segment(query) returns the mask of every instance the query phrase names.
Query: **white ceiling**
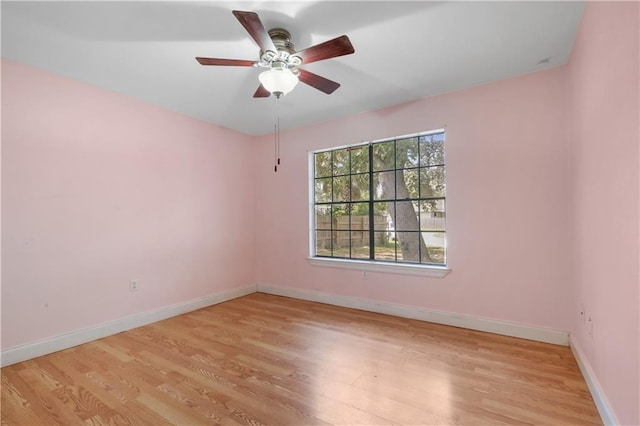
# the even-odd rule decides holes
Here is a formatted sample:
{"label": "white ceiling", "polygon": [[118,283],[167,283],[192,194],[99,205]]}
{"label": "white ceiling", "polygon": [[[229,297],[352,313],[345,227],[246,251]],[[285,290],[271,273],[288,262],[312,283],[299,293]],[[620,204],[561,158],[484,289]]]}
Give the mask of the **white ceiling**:
{"label": "white ceiling", "polygon": [[282,27],[289,30],[298,50],[347,33],[355,49],[355,54],[310,64],[305,69],[343,84],[330,96],[303,84],[280,100],[281,128],[294,127],[409,101],[564,64],[568,59],[584,6],[584,2],[505,2],[487,1],[465,2],[390,1],[220,2],[55,2],[2,2],[2,56],[116,92],[125,94],[174,111],[248,134],[259,135],[274,131],[275,98],[253,99],[260,68],[204,67],[195,62],[195,56],[256,60],[260,51],[230,11],[237,10],[256,11],[267,28]]}

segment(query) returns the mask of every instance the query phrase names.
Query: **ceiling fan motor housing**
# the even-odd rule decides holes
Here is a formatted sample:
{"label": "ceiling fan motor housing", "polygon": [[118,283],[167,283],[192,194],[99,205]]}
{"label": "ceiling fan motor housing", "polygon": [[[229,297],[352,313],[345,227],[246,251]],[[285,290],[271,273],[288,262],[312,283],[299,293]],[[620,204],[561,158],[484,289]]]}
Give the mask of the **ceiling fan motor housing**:
{"label": "ceiling fan motor housing", "polygon": [[285,51],[290,55],[295,52],[294,44],[290,40],[290,34],[287,30],[280,28],[275,28],[268,31],[268,33],[278,51]]}
{"label": "ceiling fan motor housing", "polygon": [[257,64],[258,66],[268,68],[287,68],[294,71],[295,67],[301,65],[302,61],[300,57],[294,55],[295,51],[295,47],[290,38],[290,34],[287,30],[280,28],[275,28],[268,31],[268,34],[276,48],[278,52],[264,51],[260,51],[260,60]]}

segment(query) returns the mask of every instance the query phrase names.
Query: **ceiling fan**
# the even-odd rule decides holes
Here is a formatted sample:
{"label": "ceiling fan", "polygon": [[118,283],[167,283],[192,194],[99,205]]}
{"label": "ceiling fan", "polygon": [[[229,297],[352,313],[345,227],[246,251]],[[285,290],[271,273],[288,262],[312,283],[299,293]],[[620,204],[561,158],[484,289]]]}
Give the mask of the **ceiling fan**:
{"label": "ceiling fan", "polygon": [[259,67],[268,69],[259,75],[260,85],[254,94],[253,98],[263,98],[268,97],[272,94],[278,98],[290,92],[296,85],[300,81],[327,94],[333,93],[341,84],[300,68],[301,65],[354,53],[354,49],[348,37],[344,35],[299,51],[295,50],[294,44],[290,40],[290,34],[286,29],[276,28],[267,31],[256,12],[232,11],[234,15],[261,49],[259,61],[195,57],[201,65],[214,66],[228,66]]}

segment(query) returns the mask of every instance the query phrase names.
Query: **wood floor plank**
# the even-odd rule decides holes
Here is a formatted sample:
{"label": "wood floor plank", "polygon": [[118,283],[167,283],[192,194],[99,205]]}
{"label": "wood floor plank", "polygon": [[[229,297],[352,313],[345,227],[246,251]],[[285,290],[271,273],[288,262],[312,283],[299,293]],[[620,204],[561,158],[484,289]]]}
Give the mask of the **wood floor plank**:
{"label": "wood floor plank", "polygon": [[61,424],[110,425],[171,424],[264,425],[393,424],[494,425],[597,425],[602,424],[570,348],[293,299],[257,293],[1,369],[1,425],[38,425]]}

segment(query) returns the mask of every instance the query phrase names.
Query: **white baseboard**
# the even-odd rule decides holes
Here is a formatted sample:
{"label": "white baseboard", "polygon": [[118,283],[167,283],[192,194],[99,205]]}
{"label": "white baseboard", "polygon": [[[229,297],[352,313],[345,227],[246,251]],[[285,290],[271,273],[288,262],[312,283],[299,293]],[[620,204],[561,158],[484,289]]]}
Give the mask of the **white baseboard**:
{"label": "white baseboard", "polygon": [[565,346],[569,345],[569,333],[562,331],[542,328],[472,316],[433,310],[419,307],[393,304],[353,297],[337,295],[310,290],[305,290],[272,286],[264,284],[258,284],[258,292],[329,304],[344,307],[397,316],[407,318],[487,332]]}
{"label": "white baseboard", "polygon": [[23,345],[3,350],[0,355],[0,363],[2,367],[65,349],[115,334],[189,312],[254,293],[257,289],[256,284],[244,287],[225,291],[212,295],[169,306],[101,324],[80,330],[55,336]]}
{"label": "white baseboard", "polygon": [[244,296],[258,291],[264,293],[289,297],[368,311],[488,332],[566,346],[570,343],[568,333],[561,331],[534,327],[513,323],[434,310],[418,307],[385,303],[366,299],[298,289],[259,284],[226,291],[213,295],[143,313],[80,330],[55,336],[27,344],[3,350],[0,355],[0,366],[6,366],[75,346],[175,316]]}
{"label": "white baseboard", "polygon": [[597,409],[604,424],[605,425],[619,425],[619,423],[593,371],[587,358],[579,345],[573,336],[570,336],[570,347],[579,367],[592,396]]}

